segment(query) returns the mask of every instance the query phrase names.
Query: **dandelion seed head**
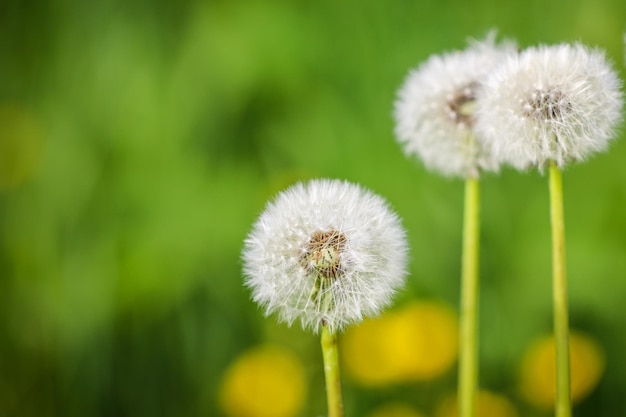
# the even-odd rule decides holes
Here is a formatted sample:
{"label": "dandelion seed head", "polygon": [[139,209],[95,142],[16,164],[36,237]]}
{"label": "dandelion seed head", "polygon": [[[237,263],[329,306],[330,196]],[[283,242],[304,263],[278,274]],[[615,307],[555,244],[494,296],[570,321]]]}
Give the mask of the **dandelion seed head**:
{"label": "dandelion seed head", "polygon": [[592,153],[604,150],[615,134],[615,129],[621,118],[622,100],[621,83],[602,52],[579,44],[562,44],[553,46],[541,46],[527,49],[517,56],[509,56],[485,81],[476,101],[476,121],[475,128],[477,136],[496,158],[519,169],[535,166],[541,168],[552,159],[562,168],[569,161],[583,160]]}
{"label": "dandelion seed head", "polygon": [[337,180],[315,180],[307,183],[300,183],[280,193],[274,201],[269,203],[253,227],[245,242],[243,253],[245,284],[251,289],[253,299],[265,309],[266,314],[277,313],[278,319],[291,325],[295,321],[300,321],[302,327],[317,332],[322,324],[327,325],[331,331],[337,331],[368,316],[376,315],[382,308],[390,304],[392,295],[403,285],[406,273],[407,246],[405,233],[398,218],[383,199],[357,185]]}
{"label": "dandelion seed head", "polygon": [[467,49],[433,56],[416,69],[411,71],[399,91],[394,110],[396,124],[395,133],[407,156],[418,156],[427,168],[447,176],[464,178],[478,176],[480,170],[498,170],[498,164],[484,148],[473,138],[474,112],[475,99],[483,79],[489,70],[505,57],[516,52],[516,47],[513,42],[507,41],[495,44],[495,32],[491,32],[484,41],[472,41]]}

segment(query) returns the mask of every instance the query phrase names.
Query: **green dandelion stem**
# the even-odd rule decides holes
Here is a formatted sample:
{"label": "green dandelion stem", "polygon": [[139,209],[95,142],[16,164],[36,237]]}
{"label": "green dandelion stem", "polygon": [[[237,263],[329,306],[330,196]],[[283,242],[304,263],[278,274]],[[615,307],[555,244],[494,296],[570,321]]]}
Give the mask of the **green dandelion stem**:
{"label": "green dandelion stem", "polygon": [[329,330],[328,326],[323,325],[321,332],[321,344],[323,356],[324,367],[329,417],[343,417],[343,408],[341,387],[339,365],[338,354],[337,335]]}
{"label": "green dandelion stem", "polygon": [[460,345],[459,360],[459,382],[458,389],[459,417],[474,417],[476,413],[476,396],[478,377],[478,340],[477,335],[479,267],[479,219],[480,205],[479,182],[477,178],[467,178],[465,186],[463,244],[461,286],[461,301],[459,341]]}
{"label": "green dandelion stem", "polygon": [[551,160],[549,173],[550,209],[551,217],[553,272],[553,289],[554,329],[556,349],[556,417],[571,417],[570,379],[569,346],[569,329],[566,272],[565,263],[565,230],[564,221],[562,175],[555,162]]}

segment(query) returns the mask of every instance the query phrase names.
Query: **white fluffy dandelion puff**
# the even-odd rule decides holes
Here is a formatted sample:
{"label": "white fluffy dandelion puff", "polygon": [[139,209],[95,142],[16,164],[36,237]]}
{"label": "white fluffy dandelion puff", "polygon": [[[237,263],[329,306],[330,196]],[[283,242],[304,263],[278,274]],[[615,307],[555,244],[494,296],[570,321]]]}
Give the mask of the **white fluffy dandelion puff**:
{"label": "white fluffy dandelion puff", "polygon": [[601,51],[578,44],[562,44],[553,46],[541,46],[527,49],[516,57],[511,57],[495,70],[486,81],[477,99],[475,128],[478,136],[497,158],[520,169],[536,166],[542,168],[550,161],[554,161],[561,169],[567,162],[584,159],[592,153],[604,150],[615,133],[615,129],[621,118],[622,101],[621,82]]}
{"label": "white fluffy dandelion puff", "polygon": [[392,212],[384,200],[357,185],[337,180],[315,180],[304,184],[300,183],[280,193],[274,202],[269,203],[246,239],[243,254],[245,283],[252,291],[253,299],[266,309],[266,314],[277,312],[280,320],[289,323],[299,319],[304,329],[309,328],[316,332],[325,324],[332,333],[367,316],[374,315],[390,303],[393,293],[404,284],[407,259],[407,244],[404,230],[397,215]]}
{"label": "white fluffy dandelion puff", "polygon": [[398,140],[403,146],[406,155],[420,157],[426,167],[444,175],[465,178],[478,176],[481,170],[498,170],[498,164],[491,156],[474,138],[473,132],[474,116],[473,111],[475,98],[483,79],[492,68],[508,56],[517,53],[516,45],[511,41],[495,44],[495,32],[491,32],[485,41],[473,41],[467,49],[444,54],[432,56],[415,70],[411,71],[399,91],[394,110],[394,114],[396,122],[395,133]]}

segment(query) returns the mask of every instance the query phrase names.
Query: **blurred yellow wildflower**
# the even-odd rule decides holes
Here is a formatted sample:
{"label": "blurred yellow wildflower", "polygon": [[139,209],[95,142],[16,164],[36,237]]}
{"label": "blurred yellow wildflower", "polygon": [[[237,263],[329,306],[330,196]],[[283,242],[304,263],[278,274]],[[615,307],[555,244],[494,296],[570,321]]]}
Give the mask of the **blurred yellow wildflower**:
{"label": "blurred yellow wildflower", "polygon": [[[514,406],[506,397],[486,390],[480,390],[477,395],[477,416],[484,417],[517,417],[519,415]],[[438,406],[436,416],[439,417],[458,417],[457,399],[456,394],[452,394],[444,399]]]}
{"label": "blurred yellow wildflower", "polygon": [[300,411],[305,400],[306,386],[305,372],[299,359],[289,351],[278,347],[264,346],[247,351],[234,362],[225,373],[220,392],[220,403],[227,416],[234,417],[289,417],[297,415]]}
{"label": "blurred yellow wildflower", "polygon": [[347,373],[356,381],[367,386],[381,386],[394,383],[422,380],[430,380],[438,377],[450,369],[456,359],[457,351],[457,327],[456,316],[450,308],[438,302],[414,302],[399,310],[387,313],[379,318],[366,321],[362,324],[348,329],[342,340],[343,363]]}
{"label": "blurred yellow wildflower", "polygon": [[[520,375],[520,389],[522,394],[529,402],[538,407],[548,409],[554,407],[555,391],[555,345],[553,336],[548,336],[534,342],[527,350],[522,359]],[[587,396],[596,386],[604,371],[604,356],[602,350],[597,342],[589,336],[579,332],[570,332],[570,357],[571,393],[573,402],[578,402]]]}
{"label": "blurred yellow wildflower", "polygon": [[386,404],[375,409],[374,411],[367,415],[367,417],[424,417],[422,413],[417,412],[413,407],[407,404],[396,402],[398,403],[392,403]]}
{"label": "blurred yellow wildflower", "polygon": [[43,133],[37,120],[25,109],[13,106],[3,105],[0,108],[0,189],[11,189],[20,185],[31,177],[39,164],[43,150]]}

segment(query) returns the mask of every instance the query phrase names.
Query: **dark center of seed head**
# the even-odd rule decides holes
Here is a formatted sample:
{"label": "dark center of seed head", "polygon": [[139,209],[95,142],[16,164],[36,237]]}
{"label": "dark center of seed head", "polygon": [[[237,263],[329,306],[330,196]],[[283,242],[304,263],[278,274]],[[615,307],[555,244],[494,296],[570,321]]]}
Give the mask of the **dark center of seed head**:
{"label": "dark center of seed head", "polygon": [[303,262],[308,270],[323,278],[335,279],[340,277],[342,270],[340,259],[347,240],[345,235],[335,230],[329,231],[317,231],[311,237],[305,252],[302,258]]}
{"label": "dark center of seed head", "polygon": [[478,87],[478,83],[473,82],[466,85],[465,87],[457,89],[449,98],[445,107],[445,111],[448,118],[458,125],[465,127],[469,127],[474,123],[473,113],[476,96],[476,92]]}
{"label": "dark center of seed head", "polygon": [[536,89],[532,93],[524,106],[524,112],[527,116],[540,121],[544,121],[561,120],[567,111],[571,110],[571,105],[564,94],[559,89],[543,90]]}

